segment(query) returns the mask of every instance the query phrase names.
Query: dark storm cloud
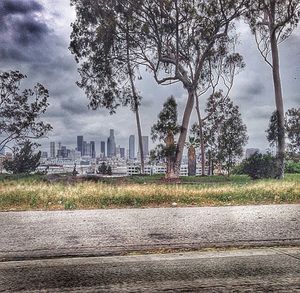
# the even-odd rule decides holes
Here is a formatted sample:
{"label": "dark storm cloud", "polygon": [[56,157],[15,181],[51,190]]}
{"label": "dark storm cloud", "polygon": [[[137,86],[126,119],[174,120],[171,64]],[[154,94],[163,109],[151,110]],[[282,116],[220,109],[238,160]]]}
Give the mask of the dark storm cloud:
{"label": "dark storm cloud", "polygon": [[19,0],[2,0],[0,3],[0,24],[1,22],[0,31],[0,59],[19,61],[28,61],[40,58],[40,57],[44,58],[43,51],[39,49],[40,54],[37,54],[37,47],[42,46],[43,48],[43,43],[47,36],[51,31],[43,19],[39,14],[43,11],[43,6],[36,1],[32,0],[23,1]]}
{"label": "dark storm cloud", "polygon": [[25,1],[19,0],[3,0],[0,4],[0,14],[6,15],[17,14],[29,14],[32,12],[42,11],[43,9],[42,5],[37,2],[34,0],[29,0]]}
{"label": "dark storm cloud", "polygon": [[87,103],[87,99],[80,99],[65,98],[61,103],[61,107],[62,111],[65,111],[71,114],[78,115],[86,114],[91,111],[88,108]]}

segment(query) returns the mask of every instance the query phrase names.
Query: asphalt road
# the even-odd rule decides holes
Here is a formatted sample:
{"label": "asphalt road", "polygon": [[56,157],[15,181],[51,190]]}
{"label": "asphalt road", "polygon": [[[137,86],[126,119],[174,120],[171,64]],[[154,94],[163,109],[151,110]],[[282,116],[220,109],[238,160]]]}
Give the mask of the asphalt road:
{"label": "asphalt road", "polygon": [[190,248],[244,246],[300,245],[300,205],[286,205],[246,206],[222,207],[184,208],[135,209],[98,210],[42,212],[0,212],[0,261],[61,257],[71,257],[117,255],[132,251],[139,251],[166,248]]}
{"label": "asphalt road", "polygon": [[6,291],[11,292],[19,291],[28,292],[161,292],[300,292],[300,248],[268,248],[266,249],[237,250],[182,253],[178,254],[101,257],[71,258],[44,260],[11,261],[0,263],[0,292]]}

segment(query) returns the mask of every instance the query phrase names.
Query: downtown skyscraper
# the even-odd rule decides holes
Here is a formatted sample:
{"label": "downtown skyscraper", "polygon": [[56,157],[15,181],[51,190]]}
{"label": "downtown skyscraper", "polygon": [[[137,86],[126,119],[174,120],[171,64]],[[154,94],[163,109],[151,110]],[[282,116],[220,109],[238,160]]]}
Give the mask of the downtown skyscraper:
{"label": "downtown skyscraper", "polygon": [[133,160],[135,157],[135,137],[134,135],[130,135],[129,138],[129,159]]}
{"label": "downtown skyscraper", "polygon": [[55,158],[56,156],[55,146],[55,142],[50,142],[50,158]]}
{"label": "downtown skyscraper", "polygon": [[84,155],[83,146],[83,136],[77,136],[77,152],[78,150],[81,154],[82,157]]}
{"label": "downtown skyscraper", "polygon": [[114,130],[112,129],[110,129],[110,135],[107,140],[107,157],[111,158],[116,156],[116,145],[115,141]]}

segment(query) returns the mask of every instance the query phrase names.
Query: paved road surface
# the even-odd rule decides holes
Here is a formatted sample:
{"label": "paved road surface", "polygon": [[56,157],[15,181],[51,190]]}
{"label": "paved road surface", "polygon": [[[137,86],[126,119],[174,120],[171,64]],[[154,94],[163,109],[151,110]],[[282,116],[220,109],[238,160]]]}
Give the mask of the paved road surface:
{"label": "paved road surface", "polygon": [[243,245],[257,246],[284,245],[300,245],[300,205],[283,205],[223,207],[183,208],[133,209],[99,210],[43,212],[0,212],[0,261],[11,260],[72,256],[96,256],[111,255],[138,250],[144,250],[164,248],[188,248],[221,247]]}
{"label": "paved road surface", "polygon": [[235,250],[216,252],[195,252],[178,254],[133,256],[70,258],[43,260],[10,261],[0,263],[0,292],[4,291],[45,292],[76,292],[80,291],[89,292],[300,292],[300,248],[269,248],[265,249]]}

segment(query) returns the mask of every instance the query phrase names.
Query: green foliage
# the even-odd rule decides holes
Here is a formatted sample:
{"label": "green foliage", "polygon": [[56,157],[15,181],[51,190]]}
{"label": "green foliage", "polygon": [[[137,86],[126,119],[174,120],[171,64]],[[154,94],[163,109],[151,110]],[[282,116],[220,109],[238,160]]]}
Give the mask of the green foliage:
{"label": "green foliage", "polygon": [[70,49],[71,53],[75,55],[76,60],[80,66],[79,72],[81,77],[81,81],[77,83],[79,87],[83,88],[90,102],[91,109],[104,108],[109,110],[111,114],[115,113],[117,108],[123,105],[130,105],[134,112],[140,103],[141,96],[136,93],[134,82],[135,78],[138,74],[138,68],[132,50],[137,47],[134,41],[136,32],[141,26],[134,26],[132,16],[132,11],[136,5],[126,1],[105,1],[83,0],[71,0],[71,4],[75,7],[76,15],[76,19],[72,26]]}
{"label": "green foliage", "polygon": [[112,169],[110,165],[107,167],[107,175],[112,175]]}
{"label": "green foliage", "polygon": [[270,119],[268,129],[266,130],[267,136],[267,140],[268,140],[271,147],[273,146],[277,146],[278,142],[279,133],[278,116],[278,111],[274,111],[271,116]]}
{"label": "green foliage", "polygon": [[7,72],[0,72],[0,89],[1,93],[0,98],[0,128],[1,132],[0,143],[0,151],[7,144],[14,141],[18,143],[23,141],[26,139],[39,138],[43,137],[46,133],[52,129],[51,125],[45,123],[39,119],[41,115],[45,113],[49,104],[48,102],[49,94],[47,89],[42,85],[38,83],[33,89],[25,89],[21,92],[20,87],[20,83],[27,77],[18,71],[11,71]]}
{"label": "green foliage", "polygon": [[288,158],[297,162],[300,162],[300,108],[290,108],[286,113],[286,121],[285,125],[286,129],[287,137],[289,141],[287,147]]}
{"label": "green foliage", "polygon": [[163,105],[163,109],[162,110],[159,114],[157,123],[152,126],[151,131],[151,136],[153,141],[159,140],[160,141],[164,141],[166,140],[169,133],[171,133],[175,136],[179,131],[180,129],[177,120],[178,120],[177,105],[175,98],[171,95]]}
{"label": "green foliage", "polygon": [[3,165],[5,170],[14,174],[30,173],[35,171],[36,169],[39,165],[39,161],[41,156],[41,151],[36,154],[33,153],[34,145],[34,144],[27,140],[19,146],[21,147],[14,150],[14,157],[12,161],[7,161],[9,160],[4,161]]}
{"label": "green foliage", "polygon": [[228,175],[229,175],[232,169],[235,165],[237,161],[243,154],[243,148],[248,141],[247,130],[246,126],[243,122],[239,111],[239,107],[234,105],[232,101],[228,97],[224,97],[222,91],[220,91],[209,97],[205,112],[208,114],[208,118],[204,125],[204,136],[206,148],[208,154],[207,156],[211,159],[212,163],[218,163],[226,170]]}
{"label": "green foliage", "polygon": [[243,162],[243,172],[248,175],[253,179],[272,178],[276,178],[276,158],[274,157],[270,154],[264,154],[256,153],[250,157]]}
{"label": "green foliage", "polygon": [[76,164],[75,162],[74,167],[72,173],[73,176],[77,176],[79,174],[76,168]]}
{"label": "green foliage", "polygon": [[97,174],[103,174],[103,175],[107,174],[107,166],[105,162],[102,162],[100,166],[98,167]]}
{"label": "green foliage", "polygon": [[300,163],[298,162],[288,161],[287,163],[286,161],[285,167],[285,171],[286,173],[299,174],[300,172]]}
{"label": "green foliage", "polygon": [[112,170],[111,166],[108,165],[104,162],[103,161],[99,167],[98,166],[97,174],[108,175],[112,175]]}
{"label": "green foliage", "polygon": [[165,143],[157,145],[155,149],[151,151],[150,155],[151,161],[160,161],[166,158],[172,159],[175,155],[176,151],[176,145],[174,141],[174,136],[178,133],[180,128],[177,121],[178,117],[177,110],[177,104],[175,98],[172,96],[167,99],[168,100],[164,103],[162,111],[159,114],[157,123],[154,124],[151,129],[151,136],[153,141],[159,140]]}
{"label": "green foliage", "polygon": [[[297,108],[291,108],[286,112],[285,123],[285,130],[286,136],[288,140],[287,147],[287,155],[288,159],[299,162],[300,160],[300,108],[296,109]],[[274,111],[270,118],[269,126],[267,130],[267,138],[271,146],[277,146],[279,137],[278,115],[278,111]]]}

